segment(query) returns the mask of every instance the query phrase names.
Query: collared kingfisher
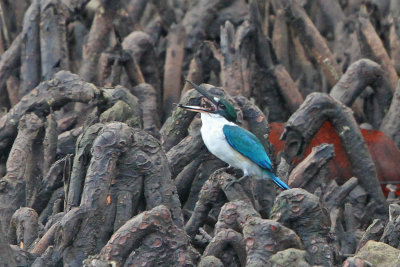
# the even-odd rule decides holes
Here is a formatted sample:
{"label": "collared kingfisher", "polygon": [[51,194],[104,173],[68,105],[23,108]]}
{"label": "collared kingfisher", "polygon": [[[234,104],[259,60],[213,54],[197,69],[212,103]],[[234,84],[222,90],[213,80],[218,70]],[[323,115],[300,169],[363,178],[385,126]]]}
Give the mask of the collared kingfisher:
{"label": "collared kingfisher", "polygon": [[179,105],[179,107],[192,111],[201,113],[201,119],[202,123],[201,132],[202,138],[208,150],[214,155],[231,166],[242,170],[244,174],[241,178],[232,182],[238,182],[250,175],[253,175],[259,179],[271,178],[275,184],[284,190],[290,189],[287,185],[274,174],[272,168],[272,163],[259,139],[253,134],[237,125],[237,115],[233,105],[225,99],[218,97],[214,97],[194,83],[187,81],[203,96],[201,106],[195,106]]}

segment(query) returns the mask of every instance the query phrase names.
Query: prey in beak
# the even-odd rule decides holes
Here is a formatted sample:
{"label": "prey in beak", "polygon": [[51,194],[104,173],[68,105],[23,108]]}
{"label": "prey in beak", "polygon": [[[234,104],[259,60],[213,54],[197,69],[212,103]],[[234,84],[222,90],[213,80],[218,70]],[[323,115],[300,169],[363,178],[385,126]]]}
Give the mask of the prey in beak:
{"label": "prey in beak", "polygon": [[177,106],[191,111],[202,113],[210,113],[217,114],[222,117],[231,122],[237,123],[237,116],[236,111],[232,104],[224,98],[216,97],[213,96],[206,91],[201,88],[197,85],[189,81],[187,81],[203,96],[201,100],[201,106],[188,106],[180,104]]}
{"label": "prey in beak", "polygon": [[190,83],[193,87],[195,89],[203,96],[201,99],[201,105],[199,106],[190,106],[179,104],[178,103],[178,107],[186,109],[192,111],[202,113],[217,113],[218,109],[218,102],[217,102],[219,99],[210,95],[209,93],[190,81],[186,80],[186,82]]}

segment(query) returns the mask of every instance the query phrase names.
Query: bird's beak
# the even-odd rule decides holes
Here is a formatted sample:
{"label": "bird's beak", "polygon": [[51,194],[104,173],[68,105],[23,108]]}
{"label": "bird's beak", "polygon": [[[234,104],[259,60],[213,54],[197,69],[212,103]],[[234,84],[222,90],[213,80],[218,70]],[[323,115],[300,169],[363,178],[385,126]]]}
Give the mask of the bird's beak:
{"label": "bird's beak", "polygon": [[178,104],[178,107],[186,109],[192,111],[202,113],[208,113],[211,112],[207,109],[199,106],[185,106],[187,105]]}
{"label": "bird's beak", "polygon": [[212,103],[213,103],[216,107],[218,103],[215,101],[213,96],[208,93],[208,92],[201,88],[199,86],[188,80],[185,81],[192,85],[195,90],[196,90],[206,98]]}
{"label": "bird's beak", "polygon": [[202,95],[203,95],[202,102],[204,104],[208,103],[211,107],[193,106],[188,106],[180,104],[177,106],[191,111],[203,113],[214,113],[217,109],[217,103],[214,99],[209,93],[190,81],[186,80],[186,82],[190,83],[193,87],[195,89]]}

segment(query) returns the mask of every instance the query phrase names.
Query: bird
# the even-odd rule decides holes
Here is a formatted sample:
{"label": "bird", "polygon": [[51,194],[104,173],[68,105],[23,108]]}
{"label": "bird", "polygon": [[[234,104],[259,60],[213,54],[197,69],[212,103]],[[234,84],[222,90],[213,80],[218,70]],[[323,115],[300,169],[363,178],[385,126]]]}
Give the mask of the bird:
{"label": "bird", "polygon": [[179,104],[178,107],[191,111],[200,113],[202,124],[200,132],[204,143],[207,148],[212,154],[232,167],[243,170],[243,176],[229,183],[226,187],[238,182],[251,175],[259,179],[264,179],[268,177],[279,187],[284,190],[291,189],[281,179],[276,176],[273,170],[271,161],[268,155],[260,141],[253,133],[237,125],[237,116],[236,111],[232,104],[227,100],[221,97],[213,96],[205,90],[192,82],[187,80],[202,96],[201,106],[192,106]]}

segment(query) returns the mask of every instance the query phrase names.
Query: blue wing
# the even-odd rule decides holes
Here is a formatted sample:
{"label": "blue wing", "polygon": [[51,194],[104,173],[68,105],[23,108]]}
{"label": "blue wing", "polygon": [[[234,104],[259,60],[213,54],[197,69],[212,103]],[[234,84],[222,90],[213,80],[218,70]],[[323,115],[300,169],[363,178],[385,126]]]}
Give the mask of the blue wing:
{"label": "blue wing", "polygon": [[268,170],[272,170],[272,163],[259,139],[252,133],[238,126],[225,125],[222,130],[229,144],[237,151],[257,164],[261,167]]}

